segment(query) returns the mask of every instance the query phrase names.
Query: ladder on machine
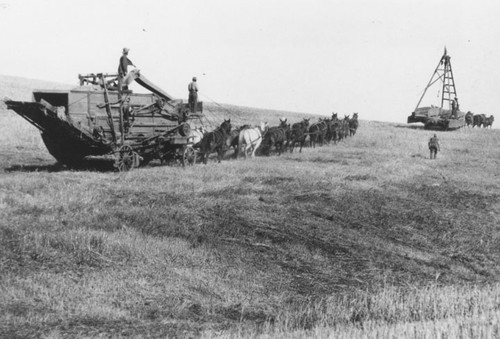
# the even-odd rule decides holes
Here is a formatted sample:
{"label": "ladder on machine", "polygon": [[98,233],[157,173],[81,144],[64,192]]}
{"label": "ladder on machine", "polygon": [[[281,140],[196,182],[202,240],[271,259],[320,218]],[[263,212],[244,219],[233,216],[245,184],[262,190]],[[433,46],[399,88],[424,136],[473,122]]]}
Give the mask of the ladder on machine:
{"label": "ladder on machine", "polygon": [[444,53],[440,60],[427,85],[415,109],[416,110],[419,106],[427,91],[427,89],[437,82],[442,80],[442,85],[441,108],[445,105],[445,101],[449,102],[448,103],[448,108],[451,109],[452,103],[457,96],[457,93],[450,59],[452,58],[447,54],[447,51],[445,47]]}

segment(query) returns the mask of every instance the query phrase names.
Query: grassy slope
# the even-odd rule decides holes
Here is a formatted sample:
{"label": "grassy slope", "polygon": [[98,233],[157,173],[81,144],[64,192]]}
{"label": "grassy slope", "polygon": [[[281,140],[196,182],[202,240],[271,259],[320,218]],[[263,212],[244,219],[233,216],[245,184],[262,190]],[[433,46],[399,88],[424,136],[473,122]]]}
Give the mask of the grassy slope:
{"label": "grassy slope", "polygon": [[74,85],[68,84],[64,84],[53,82],[23,78],[11,76],[0,75],[0,99],[7,97],[13,100],[18,100],[23,101],[32,99],[32,89],[47,89],[60,90],[69,89],[77,86],[76,82]]}
{"label": "grassy slope", "polygon": [[[142,335],[158,336],[195,334],[207,330],[228,330],[241,323],[260,324],[266,321],[292,321],[290,328],[310,328],[320,323],[317,316],[320,312],[301,309],[299,305],[322,305],[318,300],[341,304],[338,300],[349,301],[334,321],[357,322],[380,317],[352,310],[360,295],[378,295],[379,288],[395,285],[404,290],[433,283],[448,285],[498,282],[499,236],[498,232],[500,183],[498,173],[500,135],[497,130],[466,129],[451,133],[438,132],[443,150],[436,161],[428,161],[426,143],[430,132],[393,124],[363,121],[355,137],[342,143],[280,156],[259,157],[252,161],[227,161],[183,169],[176,167],[150,167],[123,174],[113,173],[58,171],[36,132],[14,114],[0,111],[0,145],[3,159],[0,183],[0,308],[7,310],[0,317],[0,334],[4,336],[44,334],[53,336]],[[268,119],[273,125],[283,113],[230,106],[230,118],[242,113],[241,122]],[[208,111],[215,115],[228,112],[213,105]],[[404,321],[429,319],[408,316]],[[303,115],[288,115],[293,122]]]}

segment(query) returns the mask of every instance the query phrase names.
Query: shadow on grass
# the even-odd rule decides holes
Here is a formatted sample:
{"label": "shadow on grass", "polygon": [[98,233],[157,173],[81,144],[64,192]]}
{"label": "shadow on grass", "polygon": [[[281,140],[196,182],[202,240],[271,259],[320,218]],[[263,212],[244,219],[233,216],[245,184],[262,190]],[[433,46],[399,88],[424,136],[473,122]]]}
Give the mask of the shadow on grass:
{"label": "shadow on grass", "polygon": [[61,171],[65,169],[64,165],[57,163],[53,164],[43,165],[33,165],[15,164],[9,167],[5,168],[6,173],[7,172],[57,172]]}
{"label": "shadow on grass", "polygon": [[72,167],[68,167],[65,165],[57,162],[52,164],[14,164],[9,167],[5,167],[5,172],[59,172],[69,170],[76,170],[93,171],[106,172],[114,170],[113,162],[108,160],[93,160],[87,160],[83,162],[78,166]]}
{"label": "shadow on grass", "polygon": [[394,127],[399,128],[403,128],[417,130],[424,130],[424,126],[423,125],[419,125],[401,124],[397,124],[399,125],[394,125]]}
{"label": "shadow on grass", "polygon": [[[27,163],[26,164],[20,163],[3,168],[5,172],[58,172],[68,170],[106,172],[115,171],[114,160],[107,158],[101,158],[97,157],[95,158],[88,158],[84,160],[76,166],[69,166],[59,163],[46,164],[48,163],[39,164]],[[150,167],[161,167],[165,166],[172,167],[183,167],[180,160],[172,159],[173,160],[163,162],[157,159],[155,159],[140,165],[138,169],[134,168],[133,170],[137,170],[141,168]],[[217,163],[217,154],[211,154],[208,160],[208,163]],[[232,152],[230,155],[224,155],[223,162],[235,160]],[[203,165],[203,162],[199,159],[197,159],[195,166]]]}

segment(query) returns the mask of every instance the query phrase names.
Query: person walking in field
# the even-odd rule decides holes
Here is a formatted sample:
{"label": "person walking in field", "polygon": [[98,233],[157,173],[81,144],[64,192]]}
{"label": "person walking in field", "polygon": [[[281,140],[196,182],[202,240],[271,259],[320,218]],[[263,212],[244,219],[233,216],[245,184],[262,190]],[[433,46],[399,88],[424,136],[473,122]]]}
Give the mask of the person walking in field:
{"label": "person walking in field", "polygon": [[440,149],[439,141],[436,134],[434,134],[434,136],[429,139],[428,145],[430,152],[430,159],[436,159],[437,152],[441,150]]}
{"label": "person walking in field", "polygon": [[124,86],[123,85],[123,81],[128,72],[127,67],[128,69],[128,65],[136,67],[128,57],[129,48],[124,47],[126,48],[123,48],[122,56],[120,57],[118,71],[118,89],[119,97],[121,97],[122,90]]}
{"label": "person walking in field", "polygon": [[197,82],[197,78],[193,76],[192,81],[188,86],[188,89],[189,93],[188,102],[191,114],[196,112],[198,99],[197,95],[198,89]]}

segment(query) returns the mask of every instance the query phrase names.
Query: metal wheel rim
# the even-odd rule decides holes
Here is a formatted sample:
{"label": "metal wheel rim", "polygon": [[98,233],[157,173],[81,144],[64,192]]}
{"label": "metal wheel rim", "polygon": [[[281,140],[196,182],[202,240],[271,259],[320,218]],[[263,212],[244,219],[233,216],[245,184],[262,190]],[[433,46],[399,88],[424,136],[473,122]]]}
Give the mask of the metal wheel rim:
{"label": "metal wheel rim", "polygon": [[130,146],[126,145],[124,145],[119,149],[118,160],[118,171],[123,172],[131,170],[134,166],[134,154],[133,150]]}

